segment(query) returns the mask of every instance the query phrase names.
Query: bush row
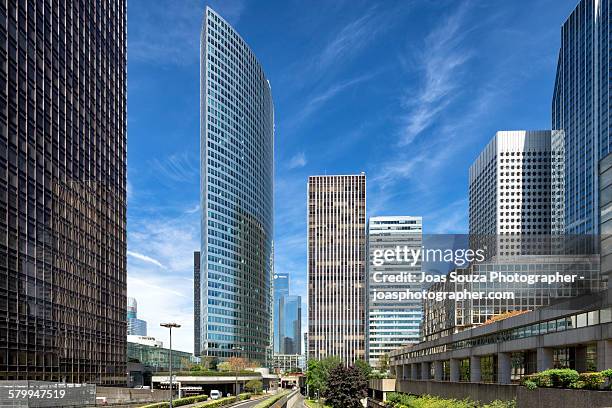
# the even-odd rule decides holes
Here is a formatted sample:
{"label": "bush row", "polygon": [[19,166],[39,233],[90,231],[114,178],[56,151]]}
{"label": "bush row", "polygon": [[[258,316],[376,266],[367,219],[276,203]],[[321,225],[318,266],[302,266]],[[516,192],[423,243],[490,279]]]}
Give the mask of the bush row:
{"label": "bush row", "polygon": [[200,404],[196,405],[195,408],[216,408],[223,407],[238,401],[237,397],[233,396],[231,397],[222,398],[218,400],[210,401]]}
{"label": "bush row", "polygon": [[[208,395],[197,395],[188,397],[180,398],[173,400],[173,406],[176,407],[187,405],[199,402],[208,400]],[[159,402],[161,403],[149,404],[141,408],[165,408],[169,407],[169,402]]]}
{"label": "bush row", "polygon": [[390,393],[386,401],[388,406],[392,408],[516,408],[516,403],[514,400],[510,401],[505,401],[497,400],[487,404],[482,405],[478,402],[473,401],[467,398],[462,400],[451,399],[447,399],[429,395],[418,396],[396,393]]}
{"label": "bush row", "polygon": [[256,408],[268,408],[285,396],[290,392],[286,391],[283,391],[270,398],[266,400],[261,402],[254,407]]}
{"label": "bush row", "polygon": [[578,373],[577,371],[570,369],[550,369],[544,371],[526,376],[522,378],[521,383],[529,389],[534,389],[539,387],[544,388],[562,388],[585,389],[595,390],[602,389],[612,389],[612,368],[599,372]]}

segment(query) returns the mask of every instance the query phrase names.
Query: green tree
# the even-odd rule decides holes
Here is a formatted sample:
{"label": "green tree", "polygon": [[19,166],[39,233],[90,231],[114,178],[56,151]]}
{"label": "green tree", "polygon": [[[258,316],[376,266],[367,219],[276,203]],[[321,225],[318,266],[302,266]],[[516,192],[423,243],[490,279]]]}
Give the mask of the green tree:
{"label": "green tree", "polygon": [[384,374],[385,372],[386,374],[389,369],[389,364],[390,362],[389,355],[385,353],[379,359],[379,363],[378,368],[380,372]]}
{"label": "green tree", "polygon": [[372,371],[373,370],[369,363],[364,360],[356,360],[354,366],[360,370],[364,375],[367,379],[371,377]]}
{"label": "green tree", "polygon": [[249,380],[245,385],[246,390],[249,392],[254,393],[258,393],[262,391],[263,387],[262,381],[253,379],[254,380]]}
{"label": "green tree", "polygon": [[363,369],[356,366],[352,366],[347,368],[339,364],[329,372],[326,387],[322,395],[325,399],[325,403],[333,408],[363,408],[361,400],[367,396],[368,380]]}
{"label": "green tree", "polygon": [[311,396],[315,396],[320,397],[326,386],[326,385],[330,370],[340,365],[341,363],[340,359],[335,357],[330,357],[320,360],[309,360],[306,375],[306,380]]}
{"label": "green tree", "polygon": [[232,371],[232,367],[230,363],[227,361],[223,361],[225,362],[222,362],[217,365],[218,371],[224,372],[228,372]]}

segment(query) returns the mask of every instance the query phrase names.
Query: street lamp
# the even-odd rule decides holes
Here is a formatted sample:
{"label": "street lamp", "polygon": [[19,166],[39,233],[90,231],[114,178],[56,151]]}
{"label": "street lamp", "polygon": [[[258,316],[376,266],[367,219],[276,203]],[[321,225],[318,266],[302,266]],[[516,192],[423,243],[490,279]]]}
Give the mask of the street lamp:
{"label": "street lamp", "polygon": [[[235,374],[235,396],[238,397],[238,361],[236,361]],[[235,345],[232,349],[234,352],[235,350],[235,358],[239,357],[238,356],[238,351],[242,351],[245,350],[241,347],[236,347]]]}
{"label": "street lamp", "polygon": [[174,323],[160,323],[160,327],[164,327],[169,329],[170,344],[169,351],[169,363],[170,385],[170,400],[169,407],[172,408],[174,403],[172,402],[173,396],[173,391],[172,368],[172,328],[180,328],[181,325]]}

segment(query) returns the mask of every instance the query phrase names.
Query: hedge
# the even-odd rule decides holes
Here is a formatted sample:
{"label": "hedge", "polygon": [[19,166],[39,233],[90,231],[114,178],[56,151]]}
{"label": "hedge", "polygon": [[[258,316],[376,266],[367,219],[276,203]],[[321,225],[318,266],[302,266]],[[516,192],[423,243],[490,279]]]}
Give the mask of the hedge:
{"label": "hedge", "polygon": [[389,393],[387,400],[387,405],[391,408],[516,408],[516,403],[514,400],[506,401],[497,400],[490,403],[482,405],[478,402],[466,398],[462,400],[452,399],[447,399],[429,395],[418,396],[396,393]]}
{"label": "hedge", "polygon": [[280,393],[279,393],[272,397],[261,402],[254,407],[255,408],[268,408],[285,396],[289,393],[288,391],[284,391]]}
{"label": "hedge", "polygon": [[233,396],[231,397],[227,397],[212,401],[206,402],[202,404],[196,405],[195,408],[217,408],[225,406],[232,403],[237,402],[237,397]]}
{"label": "hedge", "polygon": [[[176,407],[187,405],[207,400],[208,396],[203,394],[201,395],[192,396],[188,397],[180,398],[173,400],[173,406]],[[165,408],[169,407],[169,402],[159,402],[161,403],[149,404],[141,408]]]}
{"label": "hedge", "polygon": [[[600,372],[594,372],[580,373],[571,369],[550,369],[541,372],[525,376],[521,380],[521,384],[529,389],[542,388],[564,388],[583,389],[598,390],[604,388],[612,389],[612,369],[608,369]],[[606,388],[606,381],[608,384]]]}

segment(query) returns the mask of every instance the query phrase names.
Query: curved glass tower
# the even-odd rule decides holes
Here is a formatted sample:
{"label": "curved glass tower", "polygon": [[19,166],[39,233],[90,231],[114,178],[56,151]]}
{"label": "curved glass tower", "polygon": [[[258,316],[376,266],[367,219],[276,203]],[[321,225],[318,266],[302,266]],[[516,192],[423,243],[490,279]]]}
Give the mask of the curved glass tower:
{"label": "curved glass tower", "polygon": [[200,39],[200,116],[200,164],[201,180],[200,195],[202,212],[201,251],[201,355],[223,359],[237,355],[263,363],[270,350],[273,217],[273,158],[274,128],[271,89],[260,64],[247,44],[231,26],[210,8],[206,8]]}

